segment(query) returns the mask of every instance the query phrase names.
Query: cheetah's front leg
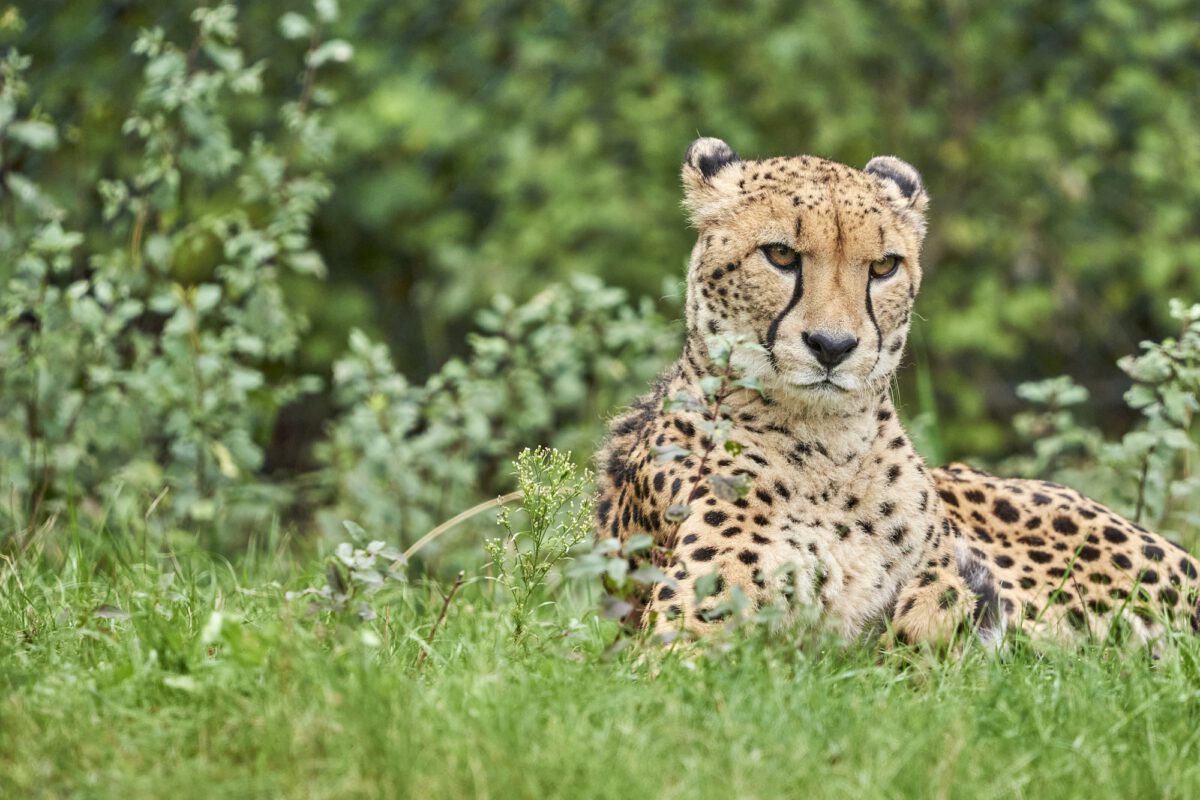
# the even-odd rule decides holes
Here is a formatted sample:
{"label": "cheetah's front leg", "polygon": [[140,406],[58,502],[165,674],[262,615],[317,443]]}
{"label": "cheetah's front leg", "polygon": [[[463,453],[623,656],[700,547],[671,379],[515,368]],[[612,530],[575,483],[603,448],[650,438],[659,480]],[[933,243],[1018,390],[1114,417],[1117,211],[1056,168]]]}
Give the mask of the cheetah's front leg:
{"label": "cheetah's front leg", "polygon": [[900,590],[892,619],[892,637],[902,643],[925,642],[937,648],[948,646],[960,632],[972,630],[988,645],[996,644],[1003,632],[1003,616],[1000,612],[991,573],[975,559],[960,532],[954,527],[941,537],[920,571]]}

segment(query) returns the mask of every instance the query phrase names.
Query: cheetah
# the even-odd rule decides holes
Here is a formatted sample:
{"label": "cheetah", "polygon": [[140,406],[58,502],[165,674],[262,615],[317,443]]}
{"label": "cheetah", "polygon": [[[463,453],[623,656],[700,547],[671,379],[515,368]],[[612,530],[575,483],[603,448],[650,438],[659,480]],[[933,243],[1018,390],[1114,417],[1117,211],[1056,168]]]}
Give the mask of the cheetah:
{"label": "cheetah", "polygon": [[[873,157],[862,170],[812,156],[743,160],[722,140],[702,137],[688,146],[682,167],[684,205],[698,234],[687,271],[685,344],[680,358],[646,395],[613,420],[608,440],[598,453],[597,537],[627,541],[634,533],[648,532],[665,555],[665,578],[649,590],[633,613],[648,629],[703,634],[721,621],[735,590],[755,605],[774,603],[784,594],[847,639],[887,628],[896,641],[944,645],[965,629],[994,645],[1009,628],[1067,642],[1121,632],[1138,642],[1152,642],[1177,622],[1197,628],[1197,562],[1178,546],[1065,487],[1038,481],[1000,479],[959,464],[930,470],[905,435],[888,390],[900,362],[922,276],[921,252],[926,230],[927,191],[917,169],[894,156]],[[731,393],[724,406],[740,448],[713,450],[702,409],[664,402],[682,392],[703,397],[702,380],[714,372],[712,345],[721,336],[739,336],[759,345],[735,352],[736,368],[763,388]],[[710,473],[748,478],[748,493],[715,492],[710,486]],[[697,582],[713,575],[698,594]]]}

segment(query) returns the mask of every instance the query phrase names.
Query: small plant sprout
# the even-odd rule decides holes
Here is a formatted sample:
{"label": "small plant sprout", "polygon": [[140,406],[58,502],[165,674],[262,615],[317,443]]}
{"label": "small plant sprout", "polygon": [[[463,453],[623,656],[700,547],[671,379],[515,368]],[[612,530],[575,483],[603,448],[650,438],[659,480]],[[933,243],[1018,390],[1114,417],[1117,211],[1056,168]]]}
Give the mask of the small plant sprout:
{"label": "small plant sprout", "polygon": [[[695,427],[703,433],[698,461],[686,497],[672,499],[663,515],[668,522],[679,523],[691,516],[693,503],[702,493],[701,477],[707,475],[707,485],[716,497],[731,503],[747,495],[751,487],[750,477],[744,473],[725,475],[709,468],[718,450],[737,457],[743,446],[733,437],[734,427],[728,400],[736,391],[764,392],[757,378],[744,376],[737,363],[739,354],[746,355],[764,351],[761,346],[741,336],[711,336],[707,342],[714,372],[700,380],[700,394],[684,391],[677,392],[664,400],[663,411],[701,416]],[[624,621],[627,630],[632,630],[641,619],[641,605],[652,586],[663,585],[677,591],[679,583],[665,570],[673,562],[674,530],[665,542],[657,545],[649,534],[638,533],[621,542],[615,539],[601,539],[572,565],[571,576],[600,577],[607,593],[603,601],[605,616]],[[651,448],[657,463],[680,461],[694,455],[692,450],[673,445]],[[712,612],[742,615],[746,605],[744,597],[731,597]],[[705,579],[701,578],[697,591],[703,594]]]}
{"label": "small plant sprout", "polygon": [[[738,352],[765,352],[761,345],[748,340],[744,336],[718,335],[707,340],[710,357],[716,372],[701,378],[700,385],[703,398],[683,390],[664,400],[663,410],[699,414],[704,418],[697,425],[704,435],[696,473],[691,480],[692,489],[682,501],[671,503],[665,512],[666,520],[680,523],[691,514],[693,504],[700,492],[700,477],[704,475],[714,452],[720,448],[734,457],[742,451],[742,445],[732,438],[733,421],[726,401],[737,391],[747,390],[764,393],[758,378],[745,376],[735,363]],[[731,503],[750,491],[750,480],[747,474],[723,475],[714,470],[708,477],[708,483],[715,496]],[[674,446],[653,448],[654,458],[660,463],[681,460],[692,455],[692,451]]]}
{"label": "small plant sprout", "polygon": [[402,552],[380,540],[366,541],[365,531],[354,522],[344,521],[344,526],[353,541],[343,541],[336,546],[333,556],[326,563],[326,582],[324,586],[307,588],[298,592],[289,590],[285,596],[289,602],[303,597],[314,597],[309,613],[328,612],[345,617],[352,608],[359,619],[368,622],[378,615],[368,599],[385,588],[405,583],[407,560]]}

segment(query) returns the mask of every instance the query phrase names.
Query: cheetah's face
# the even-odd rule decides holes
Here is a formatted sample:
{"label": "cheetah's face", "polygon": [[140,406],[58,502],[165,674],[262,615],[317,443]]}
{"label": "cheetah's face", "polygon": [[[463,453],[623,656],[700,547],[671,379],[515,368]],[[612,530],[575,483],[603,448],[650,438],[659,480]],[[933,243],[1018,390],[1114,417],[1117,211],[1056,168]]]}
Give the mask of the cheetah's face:
{"label": "cheetah's face", "polygon": [[908,330],[911,307],[921,280],[920,250],[924,235],[927,197],[918,173],[905,162],[889,157],[874,158],[863,171],[814,157],[775,158],[762,161],[743,161],[721,140],[704,138],[690,145],[683,167],[685,203],[700,234],[692,254],[688,283],[689,335],[705,337],[717,333],[743,334],[762,344],[767,353],[749,357],[742,366],[773,392],[813,408],[834,412],[858,405],[863,393],[878,392],[898,366]]}

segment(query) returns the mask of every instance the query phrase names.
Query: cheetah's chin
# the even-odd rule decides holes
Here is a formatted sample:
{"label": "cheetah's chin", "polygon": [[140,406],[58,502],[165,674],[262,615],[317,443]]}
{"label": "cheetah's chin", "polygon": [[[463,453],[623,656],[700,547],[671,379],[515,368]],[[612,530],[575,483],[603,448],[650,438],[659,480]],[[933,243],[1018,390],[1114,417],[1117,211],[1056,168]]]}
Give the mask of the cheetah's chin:
{"label": "cheetah's chin", "polygon": [[852,376],[834,374],[814,377],[810,375],[800,376],[789,375],[785,379],[790,389],[835,396],[858,392],[863,388],[860,380]]}

